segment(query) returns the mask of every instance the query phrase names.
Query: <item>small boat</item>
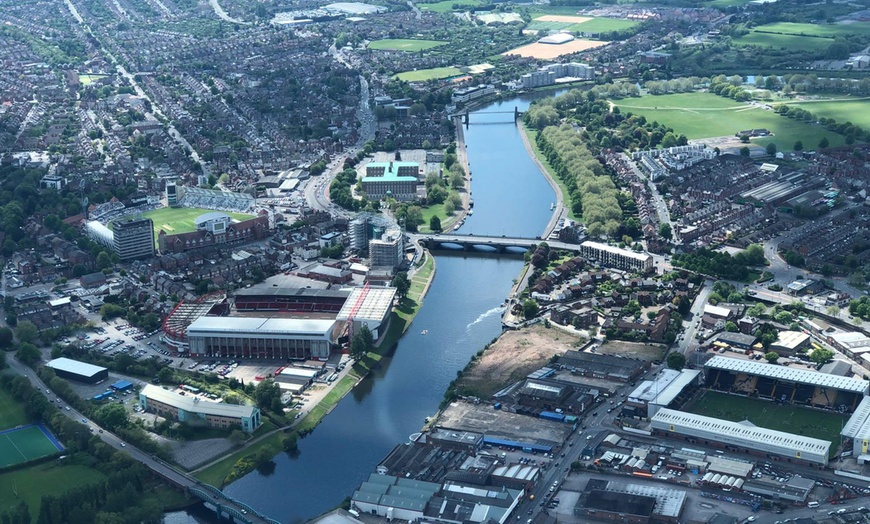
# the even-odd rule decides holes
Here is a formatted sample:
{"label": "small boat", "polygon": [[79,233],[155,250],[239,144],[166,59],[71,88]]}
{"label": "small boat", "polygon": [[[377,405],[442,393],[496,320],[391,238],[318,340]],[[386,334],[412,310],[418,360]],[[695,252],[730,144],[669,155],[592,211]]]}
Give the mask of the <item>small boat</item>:
{"label": "small boat", "polygon": [[421,335],[425,335],[428,334],[428,330],[424,329],[421,333]]}
{"label": "small boat", "polygon": [[473,209],[470,209],[468,213],[468,215],[473,215]]}
{"label": "small boat", "polygon": [[551,211],[555,209],[555,203],[551,203],[550,209]]}

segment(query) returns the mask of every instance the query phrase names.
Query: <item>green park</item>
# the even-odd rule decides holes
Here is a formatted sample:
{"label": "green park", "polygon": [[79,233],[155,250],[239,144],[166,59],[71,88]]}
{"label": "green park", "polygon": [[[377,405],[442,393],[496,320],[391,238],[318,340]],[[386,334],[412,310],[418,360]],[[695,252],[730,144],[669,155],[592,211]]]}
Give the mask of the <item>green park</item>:
{"label": "green park", "polygon": [[385,39],[373,41],[369,44],[367,48],[374,50],[416,52],[426,50],[446,44],[448,42],[434,40],[412,39]]}
{"label": "green park", "polygon": [[409,82],[422,82],[430,80],[434,80],[453,77],[462,75],[462,71],[455,67],[437,67],[439,68],[424,69],[399,73],[393,76],[395,79]]}

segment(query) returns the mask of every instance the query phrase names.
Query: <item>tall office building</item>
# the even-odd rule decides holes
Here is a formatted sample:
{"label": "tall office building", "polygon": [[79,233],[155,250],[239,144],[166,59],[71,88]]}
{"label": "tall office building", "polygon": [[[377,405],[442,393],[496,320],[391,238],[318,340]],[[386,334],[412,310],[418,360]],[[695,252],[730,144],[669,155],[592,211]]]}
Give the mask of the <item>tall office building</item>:
{"label": "tall office building", "polygon": [[394,267],[399,265],[402,261],[403,247],[402,231],[397,228],[388,229],[380,239],[372,239],[369,243],[369,252],[372,266],[383,266]]}
{"label": "tall office building", "polygon": [[174,181],[172,182],[167,182],[166,187],[166,191],[167,205],[170,207],[178,207],[179,194],[178,187]]}
{"label": "tall office building", "polygon": [[153,221],[148,218],[140,218],[142,219],[122,220],[116,221],[113,228],[114,238],[114,250],[121,260],[128,260],[140,258],[146,258],[154,256],[155,252]]}

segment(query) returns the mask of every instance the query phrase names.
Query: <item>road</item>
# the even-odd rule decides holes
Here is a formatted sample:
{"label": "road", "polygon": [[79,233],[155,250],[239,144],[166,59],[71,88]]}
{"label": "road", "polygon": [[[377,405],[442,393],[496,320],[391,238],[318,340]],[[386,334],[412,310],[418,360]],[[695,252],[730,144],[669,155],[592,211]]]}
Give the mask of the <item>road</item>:
{"label": "road", "polygon": [[245,22],[241,20],[230,17],[225,11],[219,4],[217,0],[209,0],[209,3],[218,17],[225,21],[240,25],[250,25],[250,22]]}
{"label": "road", "polygon": [[[87,425],[93,428],[94,435],[98,436],[102,441],[119,451],[124,452],[162,477],[183,489],[197,489],[204,490],[202,483],[161,460],[131,445],[127,444],[118,437],[98,425],[70,406],[60,409],[60,413],[77,422],[87,419]],[[48,393],[48,387],[39,378],[34,371],[26,366],[15,358],[8,358],[7,363],[14,371],[27,378],[31,385],[48,398],[54,396]],[[231,509],[245,516],[250,522],[266,524],[268,520],[255,514],[246,506],[245,507],[230,499],[221,499],[221,505]]]}

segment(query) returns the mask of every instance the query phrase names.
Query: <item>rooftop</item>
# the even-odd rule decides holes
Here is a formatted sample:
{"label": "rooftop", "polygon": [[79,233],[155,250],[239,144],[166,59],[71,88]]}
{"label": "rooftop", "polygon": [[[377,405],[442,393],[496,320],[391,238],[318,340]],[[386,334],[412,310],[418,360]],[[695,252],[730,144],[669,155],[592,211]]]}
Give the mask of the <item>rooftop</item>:
{"label": "rooftop", "polygon": [[202,224],[204,222],[226,218],[229,219],[230,217],[228,214],[221,212],[214,211],[214,212],[205,213],[195,218],[194,223],[198,225]]}
{"label": "rooftop", "polygon": [[369,287],[364,293],[364,288],[357,287],[352,289],[348,298],[337,316],[337,320],[347,320],[352,316],[358,319],[372,319],[381,320],[385,318],[392,309],[393,304],[396,294],[396,289],[391,287]]}
{"label": "rooftop", "polygon": [[585,241],[580,245],[630,258],[642,261],[646,261],[652,257],[649,253],[639,253],[632,251],[601,243],[589,241]]}
{"label": "rooftop", "polygon": [[783,331],[779,333],[777,340],[772,345],[793,349],[794,349],[809,340],[809,335],[798,331]]}
{"label": "rooftop", "polygon": [[335,320],[270,318],[250,317],[229,317],[205,316],[197,319],[188,327],[187,332],[192,335],[198,333],[248,333],[284,335],[291,334],[303,334],[327,337],[335,324]]}
{"label": "rooftop", "polygon": [[398,181],[417,181],[416,175],[399,175],[399,167],[412,167],[416,170],[419,170],[419,164],[415,162],[396,162],[372,162],[366,165],[367,173],[369,168],[384,168],[384,173],[380,176],[371,176],[367,175],[362,178],[362,182],[383,181],[389,180]]}
{"label": "rooftop", "polygon": [[196,397],[180,394],[154,385],[148,384],[142,389],[140,394],[150,399],[193,413],[236,418],[247,418],[252,416],[257,408],[249,405],[237,405],[200,400]]}
{"label": "rooftop", "polygon": [[64,371],[77,374],[83,376],[91,377],[102,371],[106,371],[106,368],[62,357],[52,360],[47,363],[48,367],[58,370]]}
{"label": "rooftop", "polygon": [[861,394],[865,394],[868,389],[868,383],[862,380],[831,375],[809,370],[773,365],[755,361],[736,359],[720,356],[716,356],[705,362],[705,367],[768,377],[777,379],[829,388]]}

